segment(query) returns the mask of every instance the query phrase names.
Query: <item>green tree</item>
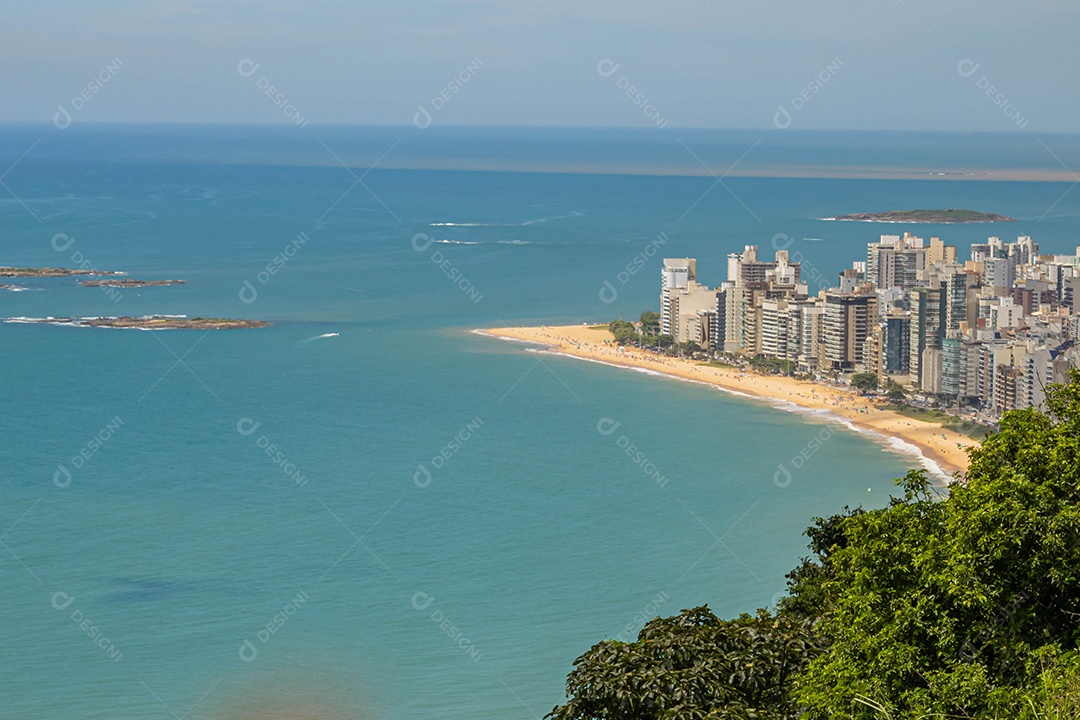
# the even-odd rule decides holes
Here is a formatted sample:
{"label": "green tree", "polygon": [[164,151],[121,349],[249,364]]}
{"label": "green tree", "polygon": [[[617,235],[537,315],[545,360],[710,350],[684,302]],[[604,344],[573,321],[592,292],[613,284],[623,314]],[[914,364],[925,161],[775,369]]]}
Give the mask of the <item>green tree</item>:
{"label": "green tree", "polygon": [[890,401],[898,403],[904,401],[906,397],[906,393],[901,385],[890,379],[887,379],[885,384],[886,396]]}
{"label": "green tree", "polygon": [[969,717],[1015,716],[1019,703],[1039,686],[1042,666],[1062,661],[1061,653],[1076,650],[1080,639],[1080,421],[1080,373],[1074,369],[1070,383],[1049,388],[1045,413],[1031,408],[1004,414],[998,431],[972,452],[965,483],[952,483],[944,500],[935,499],[923,472],[913,472],[904,480],[905,495],[887,507],[844,520],[841,527],[848,544],[831,555],[831,574],[821,588],[828,604],[820,627],[828,648],[797,681],[797,698],[807,709],[807,718],[870,718],[876,711],[859,700],[867,700],[898,718],[916,718],[934,714]]}
{"label": "green tree", "polygon": [[676,347],[677,351],[682,355],[690,355],[690,356],[703,351],[702,347],[697,343],[693,341],[687,341],[682,343],[678,343]]}
{"label": "green tree", "polygon": [[682,611],[678,616],[651,620],[641,631],[636,642],[602,641],[578,658],[567,682],[567,703],[556,707],[547,717],[553,720],[708,720],[733,719],[784,720],[796,717],[796,709],[786,693],[792,679],[817,652],[811,621],[771,615],[764,610],[729,621],[719,619],[705,606]]}
{"label": "green tree", "polygon": [[609,330],[612,334],[617,342],[621,344],[633,343],[639,341],[639,335],[634,324],[623,320],[614,320],[609,325]]}
{"label": "green tree", "polygon": [[856,373],[851,376],[851,385],[861,392],[865,392],[878,389],[879,379],[875,373],[863,372],[865,373]]}
{"label": "green tree", "polygon": [[639,321],[641,326],[642,334],[649,336],[655,336],[660,334],[660,315],[652,311],[646,311],[641,314]]}
{"label": "green tree", "polygon": [[903,493],[878,510],[848,510],[827,519],[818,518],[808,532],[812,554],[788,575],[789,594],[775,611],[723,621],[702,607],[648,623],[633,643],[601,642],[578,659],[567,683],[567,703],[552,710],[552,720],[693,720],[799,718],[807,720],[922,720],[938,718],[1053,720],[1080,716],[1080,372],[1073,369],[1069,383],[1048,388],[1045,410],[1027,409],[1004,414],[999,429],[973,451],[965,480],[936,489],[921,470],[896,481]]}

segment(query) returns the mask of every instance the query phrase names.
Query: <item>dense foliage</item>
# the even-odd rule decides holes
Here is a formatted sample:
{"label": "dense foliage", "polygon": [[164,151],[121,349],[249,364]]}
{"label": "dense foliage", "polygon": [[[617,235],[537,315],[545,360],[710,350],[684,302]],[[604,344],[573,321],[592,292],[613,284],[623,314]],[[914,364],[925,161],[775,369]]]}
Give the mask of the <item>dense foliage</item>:
{"label": "dense foliage", "polygon": [[695,718],[910,718],[1080,718],[1080,485],[1080,372],[1074,370],[1070,383],[1049,388],[1046,407],[1006,413],[998,431],[972,452],[966,482],[951,484],[945,497],[939,497],[921,470],[897,481],[903,493],[883,509],[850,511],[816,522],[807,532],[813,554],[789,574],[789,593],[775,610],[724,622],[701,607],[648,623],[635,643],[601,642],[579,659],[567,682],[568,702],[549,715],[556,720]]}
{"label": "dense foliage", "polygon": [[879,385],[879,379],[876,373],[864,372],[862,373],[854,373],[851,378],[851,385],[855,388],[864,392],[877,389]]}
{"label": "dense foliage", "polygon": [[756,372],[767,374],[771,374],[794,375],[796,368],[796,364],[790,360],[767,356],[757,355],[749,360],[750,367]]}
{"label": "dense foliage", "polygon": [[570,701],[549,715],[556,720],[603,718],[611,720],[698,720],[763,716],[794,719],[796,710],[786,693],[789,682],[815,652],[812,622],[760,611],[756,617],[746,615],[731,621],[720,620],[705,607],[698,607],[671,618],[657,618],[646,624],[633,644],[609,640],[596,645],[576,662],[567,684]]}

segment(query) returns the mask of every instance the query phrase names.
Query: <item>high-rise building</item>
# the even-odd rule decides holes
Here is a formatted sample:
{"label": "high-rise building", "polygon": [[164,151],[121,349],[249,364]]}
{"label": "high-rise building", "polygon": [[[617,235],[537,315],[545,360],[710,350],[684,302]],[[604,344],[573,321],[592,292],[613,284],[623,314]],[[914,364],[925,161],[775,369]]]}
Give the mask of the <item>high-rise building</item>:
{"label": "high-rise building", "polygon": [[981,343],[957,336],[953,336],[943,339],[941,393],[969,402],[977,401],[980,395],[978,387],[980,354]]}
{"label": "high-rise building", "polygon": [[728,255],[728,282],[734,282],[737,287],[743,287],[756,283],[769,281],[769,272],[781,268],[783,280],[780,282],[789,281],[794,285],[799,283],[801,278],[800,262],[790,262],[788,252],[784,250],[777,250],[773,261],[758,260],[758,247],[754,245],[747,245],[741,255]]}
{"label": "high-rise building", "polygon": [[942,349],[928,348],[923,351],[920,365],[922,376],[920,387],[925,392],[933,394],[942,394],[943,354]]}
{"label": "high-rise building", "polygon": [[910,335],[911,317],[906,315],[887,315],[882,322],[882,371],[889,375],[908,375],[910,364]]}
{"label": "high-rise building", "polygon": [[1012,259],[1007,257],[994,257],[983,260],[984,270],[984,285],[1000,289],[1002,294],[1013,286],[1015,278],[1015,265]]}
{"label": "high-rise building", "polygon": [[783,359],[793,359],[791,355],[797,356],[799,339],[797,323],[793,329],[791,316],[792,302],[786,299],[767,299],[762,301],[761,342],[761,355]]}
{"label": "high-rise building", "polygon": [[877,295],[869,293],[843,293],[827,291],[825,295],[823,325],[824,358],[829,368],[837,370],[847,370],[863,364],[866,340],[877,317]]}
{"label": "high-rise building", "polygon": [[670,292],[669,305],[674,338],[676,342],[695,342],[702,345],[707,339],[707,328],[703,327],[703,322],[712,322],[700,314],[702,313],[716,312],[717,304],[717,291],[699,284],[695,281],[689,281],[685,288],[677,289]]}
{"label": "high-rise building", "polygon": [[926,269],[929,255],[929,248],[924,247],[922,238],[905,233],[903,237],[892,235],[882,235],[879,243],[868,243],[867,258],[867,279],[881,289],[900,288],[904,290],[912,289],[918,285],[918,274]]}
{"label": "high-rise building", "polygon": [[963,272],[955,272],[948,275],[946,282],[945,330],[956,330],[960,328],[960,323],[973,321],[975,316],[973,312],[970,317],[968,311],[969,288],[977,286],[977,277]]}
{"label": "high-rise building", "polygon": [[941,350],[944,335],[943,290],[939,288],[918,288],[909,292],[909,301],[911,309],[909,351],[909,371],[912,383],[922,389],[924,381],[922,363],[926,349]]}
{"label": "high-rise building", "polygon": [[696,259],[690,258],[665,258],[662,270],[662,285],[660,301],[660,333],[674,336],[676,331],[675,320],[673,315],[672,296],[675,291],[686,289],[689,282],[696,281]]}

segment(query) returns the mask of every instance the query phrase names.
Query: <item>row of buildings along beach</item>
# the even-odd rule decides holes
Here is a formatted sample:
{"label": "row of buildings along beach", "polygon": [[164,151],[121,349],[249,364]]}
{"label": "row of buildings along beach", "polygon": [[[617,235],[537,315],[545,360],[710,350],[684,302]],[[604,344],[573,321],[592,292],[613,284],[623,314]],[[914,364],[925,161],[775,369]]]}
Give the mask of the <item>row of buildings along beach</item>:
{"label": "row of buildings along beach", "polygon": [[1069,368],[1080,365],[1080,246],[1075,255],[1039,255],[1038,246],[1028,235],[1006,243],[996,236],[970,247],[970,258],[959,258],[956,246],[907,234],[882,236],[867,246],[866,259],[841,272],[838,286],[810,292],[799,263],[791,260],[787,250],[776,250],[772,259],[761,258],[757,245],[727,256],[727,280],[714,289],[699,283],[695,258],[664,259],[660,307],[661,333],[671,335],[678,342],[694,342],[710,351],[790,360],[799,372],[828,376],[866,371],[953,404],[978,410],[991,418],[1007,410],[1041,405],[1046,385],[1066,380]]}

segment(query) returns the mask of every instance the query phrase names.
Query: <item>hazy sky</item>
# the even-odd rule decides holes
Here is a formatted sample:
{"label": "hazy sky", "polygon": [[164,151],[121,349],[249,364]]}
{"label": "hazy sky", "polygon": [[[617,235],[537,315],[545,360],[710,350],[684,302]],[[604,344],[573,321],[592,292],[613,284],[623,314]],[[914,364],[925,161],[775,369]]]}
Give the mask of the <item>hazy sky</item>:
{"label": "hazy sky", "polygon": [[81,121],[119,121],[308,123],[464,124],[943,130],[1071,132],[1077,129],[1080,7],[1076,0],[945,0],[783,0],[768,2],[597,0],[395,0],[379,3],[347,0],[43,0],[7,4],[0,30],[0,120],[52,122],[60,109]]}

